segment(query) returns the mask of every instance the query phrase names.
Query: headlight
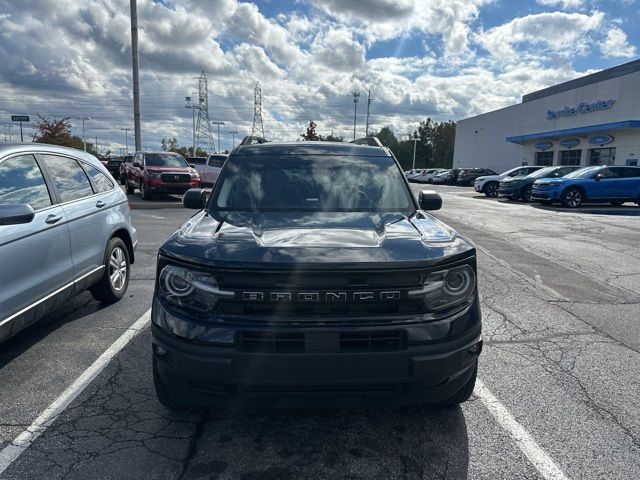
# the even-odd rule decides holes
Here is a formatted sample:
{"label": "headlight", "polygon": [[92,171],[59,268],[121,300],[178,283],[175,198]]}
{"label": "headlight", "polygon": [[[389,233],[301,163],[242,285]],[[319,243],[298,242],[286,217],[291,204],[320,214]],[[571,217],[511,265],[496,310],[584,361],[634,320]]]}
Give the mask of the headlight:
{"label": "headlight", "polygon": [[211,275],[207,273],[185,269],[177,266],[167,265],[162,270],[159,277],[159,290],[163,299],[178,306],[201,312],[212,312],[219,298],[224,297],[234,297],[234,292],[220,290],[216,279]]}
{"label": "headlight", "polygon": [[192,179],[199,178],[199,174],[196,172],[190,172],[190,176]]}
{"label": "headlight", "polygon": [[161,173],[149,172],[148,171],[146,172],[149,177],[160,179],[162,175]]}
{"label": "headlight", "polygon": [[422,289],[408,292],[410,297],[423,297],[429,310],[434,311],[440,310],[463,304],[470,302],[475,291],[475,274],[469,264],[449,269],[435,272],[429,275],[426,280]]}

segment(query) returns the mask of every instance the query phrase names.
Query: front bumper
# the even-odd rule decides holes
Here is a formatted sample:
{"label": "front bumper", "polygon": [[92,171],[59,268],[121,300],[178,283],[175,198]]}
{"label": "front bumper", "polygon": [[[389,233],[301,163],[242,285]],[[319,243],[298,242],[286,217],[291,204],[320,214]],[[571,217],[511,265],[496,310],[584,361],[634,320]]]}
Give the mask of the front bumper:
{"label": "front bumper", "polygon": [[519,196],[520,192],[520,185],[508,185],[500,184],[498,192],[499,195],[504,196],[510,197]]}
{"label": "front bumper", "polygon": [[[218,343],[195,342],[183,337],[197,335],[200,325],[178,316],[154,299],[152,313],[153,352],[156,372],[165,384],[170,386],[171,394],[176,400],[203,406],[225,406],[242,404],[283,407],[288,406],[324,406],[369,404],[388,405],[434,403],[444,400],[460,389],[473,374],[481,348],[481,324],[478,300],[462,311],[445,319],[430,322],[383,326],[271,327],[267,324],[260,329],[253,326],[210,326],[209,338],[218,339]],[[357,351],[342,351],[334,340],[342,333],[365,330],[379,332],[402,330],[407,342],[401,349]],[[238,342],[241,332],[248,331],[304,333],[304,350],[284,353],[270,351],[245,351]]]}
{"label": "front bumper", "polygon": [[188,184],[180,184],[158,183],[149,183],[147,187],[147,191],[155,193],[168,193],[183,194],[191,188],[198,188]]}
{"label": "front bumper", "polygon": [[556,201],[560,199],[560,191],[554,188],[550,188],[538,189],[534,187],[532,191],[531,197],[533,201]]}

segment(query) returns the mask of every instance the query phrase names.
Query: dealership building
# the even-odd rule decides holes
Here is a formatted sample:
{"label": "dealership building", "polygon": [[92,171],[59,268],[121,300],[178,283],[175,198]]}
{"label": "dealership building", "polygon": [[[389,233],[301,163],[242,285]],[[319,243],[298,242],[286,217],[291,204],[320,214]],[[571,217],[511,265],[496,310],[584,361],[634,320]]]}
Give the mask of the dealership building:
{"label": "dealership building", "polygon": [[463,167],[486,167],[498,172],[520,165],[638,165],[640,156],[640,60],[638,60],[524,95],[521,103],[501,109],[462,120],[457,123],[453,167]]}

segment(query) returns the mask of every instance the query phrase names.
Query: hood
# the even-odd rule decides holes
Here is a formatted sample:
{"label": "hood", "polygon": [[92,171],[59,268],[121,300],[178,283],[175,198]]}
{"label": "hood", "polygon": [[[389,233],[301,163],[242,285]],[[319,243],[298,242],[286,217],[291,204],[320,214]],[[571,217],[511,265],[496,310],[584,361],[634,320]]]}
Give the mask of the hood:
{"label": "hood", "polygon": [[506,178],[502,179],[500,183],[507,184],[514,184],[521,183],[524,181],[525,177],[508,177],[510,178]]}
{"label": "hood", "polygon": [[168,239],[160,249],[162,254],[189,262],[202,263],[212,266],[243,268],[286,268],[292,265],[303,265],[318,268],[362,268],[411,267],[435,265],[471,255],[474,251],[472,245],[452,229],[429,214],[419,211],[410,218],[400,213],[364,213],[250,212],[208,213],[201,210]]}
{"label": "hood", "polygon": [[158,166],[149,166],[144,169],[150,173],[190,173],[196,171],[190,167],[180,167]]}
{"label": "hood", "polygon": [[533,185],[542,184],[546,184],[555,185],[563,183],[565,180],[561,178],[551,177],[547,177],[536,180]]}

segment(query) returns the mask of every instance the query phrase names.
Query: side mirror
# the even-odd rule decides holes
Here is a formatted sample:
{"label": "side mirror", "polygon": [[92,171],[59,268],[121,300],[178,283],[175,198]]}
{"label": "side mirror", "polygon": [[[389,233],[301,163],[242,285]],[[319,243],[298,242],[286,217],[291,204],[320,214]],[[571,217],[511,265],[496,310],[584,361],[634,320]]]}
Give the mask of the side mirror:
{"label": "side mirror", "polygon": [[439,210],[442,206],[442,199],[439,194],[435,191],[431,190],[422,190],[419,195],[418,201],[420,209],[429,211],[430,210]]}
{"label": "side mirror", "polygon": [[138,168],[142,168],[142,164],[139,162],[133,162],[132,165],[133,167]]}
{"label": "side mirror", "polygon": [[595,181],[600,181],[603,177],[604,179],[604,175],[600,173],[597,174],[593,177]]}
{"label": "side mirror", "polygon": [[0,204],[0,225],[13,225],[30,223],[34,218],[35,213],[32,207],[27,204]]}
{"label": "side mirror", "polygon": [[203,189],[198,188],[194,188],[188,190],[183,197],[183,206],[184,208],[201,210],[205,206],[207,198],[206,191]]}
{"label": "side mirror", "polygon": [[195,164],[190,163],[189,165],[190,167],[195,169]]}

